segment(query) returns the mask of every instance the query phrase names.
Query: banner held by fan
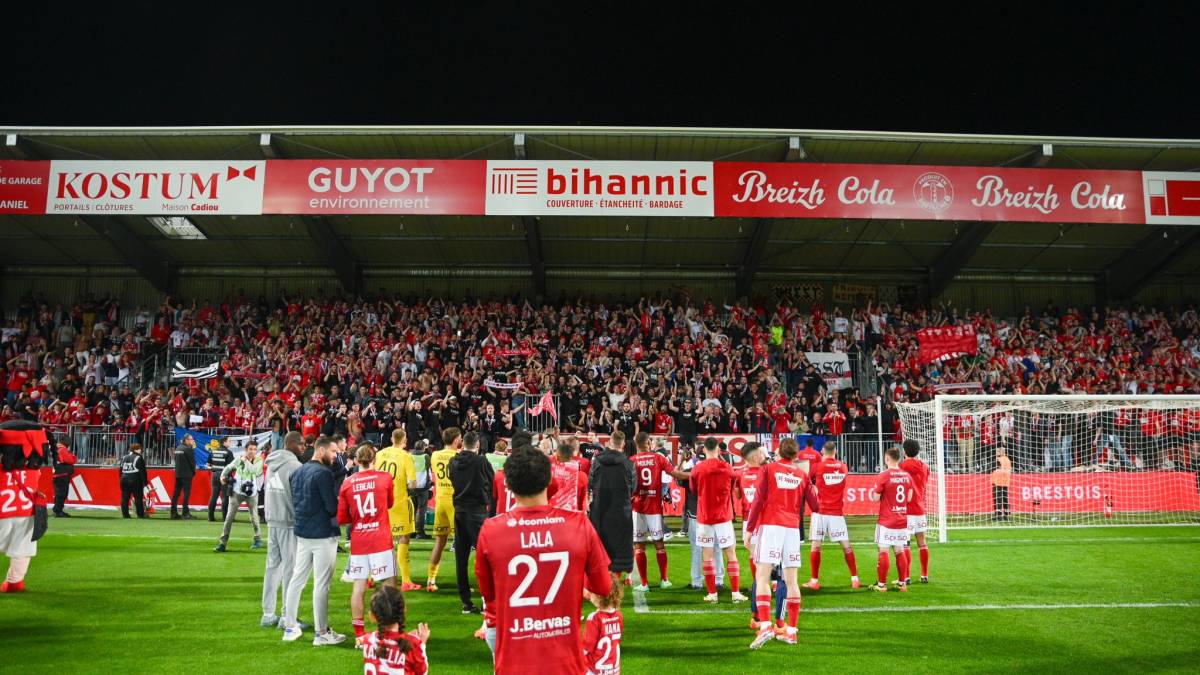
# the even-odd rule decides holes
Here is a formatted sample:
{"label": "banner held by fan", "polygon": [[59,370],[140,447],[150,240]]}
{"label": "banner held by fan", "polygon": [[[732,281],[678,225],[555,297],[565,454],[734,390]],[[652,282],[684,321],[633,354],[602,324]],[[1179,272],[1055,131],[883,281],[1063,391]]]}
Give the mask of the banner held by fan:
{"label": "banner held by fan", "polygon": [[922,329],[917,332],[917,336],[919,344],[919,359],[922,364],[947,360],[978,353],[978,343],[974,326],[968,324],[959,326],[948,326]]}
{"label": "banner held by fan", "polygon": [[547,412],[554,420],[556,424],[558,421],[558,417],[554,402],[552,391],[547,391],[541,398],[537,404],[530,410],[530,415],[537,416]]}

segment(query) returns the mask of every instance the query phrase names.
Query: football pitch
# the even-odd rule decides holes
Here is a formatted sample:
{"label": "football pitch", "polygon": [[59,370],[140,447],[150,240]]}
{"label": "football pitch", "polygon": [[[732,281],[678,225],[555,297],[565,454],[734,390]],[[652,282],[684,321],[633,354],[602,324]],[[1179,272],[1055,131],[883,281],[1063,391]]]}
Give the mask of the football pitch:
{"label": "football pitch", "polygon": [[[874,578],[873,520],[850,519],[863,589],[853,590],[838,546],[825,544],[820,592],[805,594],[798,647],[774,641],[750,653],[749,607],[730,604],[726,590],[719,606],[704,604],[700,592],[688,589],[690,556],[685,538],[668,543],[673,590],[652,589],[640,603],[628,592],[623,607],[622,672],[646,673],[927,672],[1027,672],[1198,671],[1200,665],[1200,527],[1130,527],[952,531],[950,544],[931,544],[931,584],[880,594],[864,589]],[[0,672],[41,673],[361,673],[361,660],[349,642],[337,647],[312,647],[310,632],[296,643],[281,643],[279,630],[258,627],[265,550],[250,551],[250,526],[241,515],[226,554],[213,554],[219,523],[170,521],[161,512],[150,521],[123,520],[114,513],[74,511],[75,518],[53,520],[27,578],[27,593],[0,595]],[[453,577],[453,553],[446,552],[438,593],[408,593],[408,627],[426,621],[433,632],[427,648],[432,672],[488,673],[491,661],[486,644],[471,637],[481,618],[462,615]],[[334,580],[331,602],[332,627],[350,635],[349,585]],[[423,582],[430,541],[413,542],[413,577]],[[311,622],[311,594],[306,590],[300,616]],[[654,555],[650,556],[651,579],[657,583]]]}

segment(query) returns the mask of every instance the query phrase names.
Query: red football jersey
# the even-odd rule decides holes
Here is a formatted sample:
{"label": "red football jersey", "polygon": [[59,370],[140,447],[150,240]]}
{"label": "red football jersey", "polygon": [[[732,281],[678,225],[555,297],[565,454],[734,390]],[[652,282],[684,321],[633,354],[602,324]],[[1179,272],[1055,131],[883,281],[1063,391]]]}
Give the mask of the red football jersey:
{"label": "red football jersey", "polygon": [[[425,646],[415,637],[404,633],[390,632],[383,633],[382,640],[378,631],[373,631],[366,634],[361,649],[363,653],[365,674],[416,675],[425,675],[428,671],[428,662]],[[402,640],[410,643],[411,647],[406,653],[401,653],[396,645]],[[382,659],[376,656],[377,648],[381,641],[386,650]]]}
{"label": "red football jersey", "polygon": [[795,460],[795,464],[811,474],[814,467],[823,460],[823,456],[819,451],[806,447],[800,450]]}
{"label": "red football jersey", "polygon": [[300,423],[302,436],[308,438],[315,436],[319,433],[322,423],[321,418],[316,415],[303,415]]}
{"label": "red football jersey", "polygon": [[630,459],[635,468],[636,479],[634,493],[632,497],[632,511],[639,513],[652,515],[663,513],[662,486],[661,474],[669,472],[674,469],[664,456],[652,452],[635,453]]}
{"label": "red football jersey", "polygon": [[515,508],[516,504],[515,497],[511,491],[507,489],[503,469],[496,470],[493,485],[493,496],[497,514],[503,514]]}
{"label": "red football jersey", "polygon": [[762,525],[775,525],[793,528],[798,528],[800,524],[800,510],[810,484],[808,474],[792,461],[780,460],[765,465],[761,468],[756,499],[753,504],[747,528],[753,531]]}
{"label": "red football jersey", "polygon": [[0,519],[28,517],[33,515],[35,505],[33,497],[38,490],[40,477],[38,470],[26,469],[0,472]]}
{"label": "red football jersey", "polygon": [[708,525],[731,522],[733,517],[732,504],[732,494],[736,479],[733,469],[728,463],[716,458],[708,458],[696,465],[691,472],[690,486],[697,498],[697,523]]}
{"label": "red football jersey", "polygon": [[826,458],[812,467],[811,472],[812,480],[818,491],[819,511],[820,515],[840,516],[844,515],[843,507],[847,476],[849,472],[846,464],[834,457]]}
{"label": "red football jersey", "polygon": [[623,630],[623,617],[618,609],[610,610],[597,610],[587,617],[583,639],[583,649],[588,671],[597,675],[620,675],[620,643]]}
{"label": "red football jersey", "polygon": [[741,513],[744,520],[748,518],[751,509],[757,493],[757,486],[760,475],[761,467],[751,467],[744,464],[736,470],[738,478],[741,495]]}
{"label": "red football jersey", "polygon": [[917,457],[903,459],[899,468],[909,474],[912,481],[913,493],[907,504],[907,514],[919,516],[925,515],[924,507],[927,483],[930,473],[928,466]]}
{"label": "red football jersey", "polygon": [[494,611],[497,630],[495,674],[528,672],[532,663],[542,672],[578,674],[586,673],[579,622],[582,606],[582,593],[585,587],[602,596],[611,591],[610,560],[586,514],[545,506],[519,507],[484,522],[477,541],[475,569],[479,589],[489,611]]}
{"label": "red football jersey", "polygon": [[338,501],[338,523],[351,524],[350,537],[352,555],[364,555],[389,551],[392,547],[391,526],[388,512],[394,503],[393,480],[389,473],[372,469],[360,471],[345,479],[340,490]]}
{"label": "red football jersey", "polygon": [[881,496],[878,524],[886,528],[895,529],[907,529],[907,505],[913,495],[912,479],[907,473],[899,469],[886,469],[878,475],[873,491]]}
{"label": "red football jersey", "polygon": [[582,511],[586,502],[587,488],[587,475],[582,472],[577,462],[571,461],[563,463],[555,460],[552,463],[552,478],[558,485],[558,490],[549,503],[553,506],[574,511]]}

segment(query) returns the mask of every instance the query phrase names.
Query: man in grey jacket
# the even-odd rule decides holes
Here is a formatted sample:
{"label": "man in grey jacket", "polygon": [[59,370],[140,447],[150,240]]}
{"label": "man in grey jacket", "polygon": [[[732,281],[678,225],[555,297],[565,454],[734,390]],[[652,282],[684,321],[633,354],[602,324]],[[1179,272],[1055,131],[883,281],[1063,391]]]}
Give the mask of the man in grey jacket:
{"label": "man in grey jacket", "polygon": [[302,434],[294,431],[285,435],[282,448],[272,451],[266,459],[267,473],[265,491],[267,496],[265,513],[268,531],[267,557],[262,596],[263,617],[261,623],[262,627],[273,627],[279,623],[279,617],[276,613],[277,601],[282,588],[284,597],[284,607],[280,614],[286,614],[286,589],[293,570],[296,547],[293,504],[290,481],[292,476],[301,466],[299,456],[304,448]]}
{"label": "man in grey jacket", "polygon": [[294,519],[293,530],[297,539],[294,567],[285,598],[284,632],[283,641],[292,642],[302,636],[302,629],[297,622],[299,601],[310,574],[314,577],[313,592],[313,606],[316,634],[313,641],[314,646],[335,645],[345,641],[345,635],[334,632],[328,625],[328,609],[330,584],[338,547],[337,498],[332,467],[337,446],[331,438],[322,435],[315,443],[313,459],[294,472],[290,479]]}

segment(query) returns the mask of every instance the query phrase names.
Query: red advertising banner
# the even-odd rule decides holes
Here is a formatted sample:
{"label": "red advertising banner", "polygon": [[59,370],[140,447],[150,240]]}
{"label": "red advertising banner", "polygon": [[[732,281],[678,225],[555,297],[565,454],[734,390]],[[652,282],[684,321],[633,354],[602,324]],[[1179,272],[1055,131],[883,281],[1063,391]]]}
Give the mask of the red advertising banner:
{"label": "red advertising banner", "polygon": [[46,210],[47,186],[50,173],[50,161],[0,161],[0,214],[44,214]]}
{"label": "red advertising banner", "polygon": [[[118,468],[82,467],[77,469],[72,477],[66,504],[70,507],[103,508],[119,508],[121,496]],[[146,497],[153,500],[156,509],[169,508],[170,500],[175,483],[174,472],[170,469],[148,469],[149,484],[146,491]],[[194,509],[206,508],[211,494],[211,473],[203,469],[194,476],[189,506]],[[51,472],[43,472],[39,488],[44,495],[52,496],[54,491]]]}
{"label": "red advertising banner", "polygon": [[267,177],[263,198],[263,213],[280,214],[433,214],[484,215],[484,189],[488,162],[480,160],[405,160],[274,160],[267,162]]}
{"label": "red advertising banner", "polygon": [[916,331],[919,344],[919,359],[922,363],[926,363],[978,353],[978,342],[974,326],[970,324],[965,325],[927,328]]}
{"label": "red advertising banner", "polygon": [[1200,224],[1200,175],[1194,173],[1178,172],[1143,172],[1146,196],[1146,222],[1154,224]]}
{"label": "red advertising banner", "polygon": [[[1008,493],[1011,513],[1034,515],[1040,513],[1104,513],[1107,504],[1116,514],[1161,511],[1200,511],[1200,495],[1197,491],[1196,473],[1188,472],[1143,472],[1139,473],[1099,473],[1077,474],[1049,473],[1013,474]],[[72,478],[67,506],[116,509],[120,502],[119,471],[115,468],[87,468],[78,468]],[[995,512],[990,476],[985,474],[952,474],[947,476],[947,512],[953,514],[987,514]],[[851,473],[848,477],[844,503],[846,515],[873,515],[878,513],[878,503],[869,498],[876,476]],[[173,470],[168,469],[150,469],[148,495],[154,499],[156,508],[168,507],[174,484]],[[201,471],[194,477],[190,502],[193,509],[206,508],[210,493],[210,473]],[[679,515],[682,507],[682,489],[674,482],[671,487],[672,503],[666,505],[667,515]],[[936,511],[937,474],[931,474],[925,497],[926,511]],[[54,495],[51,474],[43,471],[40,489],[46,495]],[[751,435],[722,436],[733,447],[755,438]],[[677,437],[671,437],[668,448],[677,459]],[[607,443],[607,436],[600,436],[598,442]]]}
{"label": "red advertising banner", "polygon": [[843,218],[1114,223],[1145,223],[1141,172],[900,165],[717,162],[714,169],[715,216],[769,218]]}

